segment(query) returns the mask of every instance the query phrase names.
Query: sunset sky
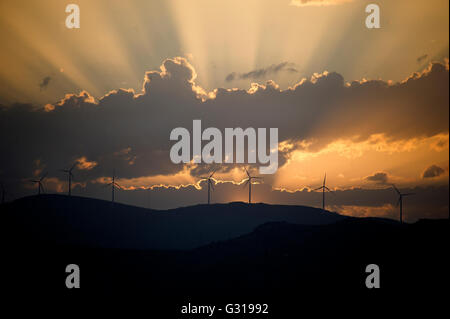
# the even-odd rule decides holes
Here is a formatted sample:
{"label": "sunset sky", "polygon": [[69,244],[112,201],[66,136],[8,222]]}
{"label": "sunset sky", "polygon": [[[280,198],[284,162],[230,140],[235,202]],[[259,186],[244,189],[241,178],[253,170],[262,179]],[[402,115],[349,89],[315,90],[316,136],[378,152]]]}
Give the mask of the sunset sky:
{"label": "sunset sky", "polygon": [[[328,209],[355,216],[379,216],[397,218],[396,196],[390,185],[394,183],[401,189],[418,193],[404,200],[406,220],[427,217],[448,217],[449,151],[449,1],[445,0],[422,1],[414,0],[377,1],[351,0],[213,0],[72,1],[16,1],[0,1],[0,148],[0,181],[5,185],[8,200],[36,193],[36,186],[27,181],[47,172],[46,192],[67,192],[66,176],[60,170],[76,163],[73,195],[110,199],[110,189],[104,187],[115,168],[118,183],[125,189],[117,193],[117,201],[146,207],[169,208],[206,202],[205,182],[199,178],[216,169],[213,202],[246,201],[249,193],[243,184],[245,173],[243,165],[172,164],[169,157],[171,129],[182,126],[192,131],[192,119],[201,119],[203,127],[279,128],[279,168],[276,174],[264,176],[263,184],[254,185],[254,202],[321,206],[321,194],[311,190],[320,186],[326,171],[328,187],[336,192],[327,196]],[[381,29],[366,29],[365,6],[377,2],[381,11]],[[67,29],[65,7],[70,2],[80,6],[81,29]],[[258,165],[249,169],[256,175]]]}

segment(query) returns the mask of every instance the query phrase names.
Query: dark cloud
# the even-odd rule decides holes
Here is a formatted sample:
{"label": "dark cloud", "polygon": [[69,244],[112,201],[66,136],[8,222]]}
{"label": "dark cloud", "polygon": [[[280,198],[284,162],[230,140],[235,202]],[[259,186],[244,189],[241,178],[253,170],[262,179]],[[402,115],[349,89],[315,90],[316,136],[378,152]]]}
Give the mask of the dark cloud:
{"label": "dark cloud", "polygon": [[385,184],[387,183],[389,178],[387,173],[383,172],[378,172],[374,174],[365,178],[368,181],[377,183],[381,184]]}
{"label": "dark cloud", "polygon": [[233,72],[228,75],[227,76],[225,80],[228,82],[235,80],[237,78],[239,78],[239,74],[235,73],[237,72]]}
{"label": "dark cloud", "polygon": [[41,90],[42,90],[46,89],[50,82],[52,78],[49,76],[45,76],[47,77],[44,77],[39,85],[40,89]]}
{"label": "dark cloud", "polygon": [[424,60],[428,58],[428,54],[423,54],[425,55],[420,56],[417,58],[417,62],[420,63],[424,61]]}
{"label": "dark cloud", "polygon": [[[184,127],[192,131],[192,119],[201,119],[203,128],[216,127],[223,131],[225,127],[279,128],[279,141],[290,140],[295,141],[314,138],[318,147],[339,138],[353,138],[356,134],[361,139],[382,132],[391,140],[421,136],[429,136],[448,131],[449,99],[448,87],[449,83],[448,66],[436,62],[424,74],[414,74],[403,82],[392,85],[380,80],[346,84],[342,76],[336,72],[313,76],[312,80],[303,81],[291,89],[282,91],[272,82],[255,86],[250,91],[217,89],[213,98],[197,86],[195,70],[184,58],[164,60],[160,71],[147,72],[141,93],[123,89],[112,91],[96,100],[86,92],[68,95],[51,107],[37,109],[31,105],[17,104],[0,108],[0,144],[2,148],[0,162],[1,180],[17,180],[23,187],[15,193],[30,191],[23,182],[32,176],[36,159],[40,161],[42,169],[49,172],[48,178],[66,179],[57,169],[70,166],[77,159],[84,157],[86,161],[99,163],[90,170],[76,172],[77,182],[83,182],[110,175],[115,167],[118,176],[122,178],[135,178],[146,176],[174,174],[182,170],[183,166],[172,164],[168,154],[173,143],[168,140],[172,128]],[[210,169],[206,167],[192,171],[200,176]],[[232,164],[221,168],[225,170],[230,169]],[[281,156],[281,166],[285,159]]]}
{"label": "dark cloud", "polygon": [[442,168],[436,165],[431,165],[431,166],[427,168],[424,172],[422,177],[425,178],[433,178],[438,177],[444,174],[445,172],[446,171]]}
{"label": "dark cloud", "polygon": [[251,79],[255,80],[265,78],[268,76],[273,76],[282,71],[287,72],[294,73],[298,73],[298,71],[293,63],[285,62],[278,64],[274,64],[268,67],[255,70],[245,73],[237,73],[235,72],[231,73],[226,77],[226,81],[240,80]]}

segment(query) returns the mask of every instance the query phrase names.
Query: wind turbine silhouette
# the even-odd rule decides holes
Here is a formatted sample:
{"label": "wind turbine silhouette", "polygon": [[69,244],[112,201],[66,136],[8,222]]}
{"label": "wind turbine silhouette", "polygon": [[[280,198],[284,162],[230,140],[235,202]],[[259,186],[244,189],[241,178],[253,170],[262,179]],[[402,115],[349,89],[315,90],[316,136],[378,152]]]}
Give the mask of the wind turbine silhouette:
{"label": "wind turbine silhouette", "polygon": [[215,173],[215,170],[213,173],[208,176],[204,177],[201,177],[201,179],[203,179],[207,180],[208,186],[208,206],[210,203],[210,201],[211,187],[214,192],[214,184],[212,180],[212,178]]}
{"label": "wind turbine silhouette", "polygon": [[71,185],[72,179],[74,176],[72,172],[76,165],[76,163],[74,163],[72,167],[70,169],[66,169],[60,170],[63,172],[68,174],[68,196],[71,196]]}
{"label": "wind turbine silhouette", "polygon": [[43,181],[46,177],[48,173],[46,173],[37,180],[30,180],[30,182],[38,184],[38,195],[42,194],[41,193],[41,189],[44,193],[45,191],[45,190],[43,186]]}
{"label": "wind turbine silhouette", "polygon": [[252,180],[257,179],[263,179],[262,177],[256,176],[251,176],[247,169],[245,168],[244,168],[248,177],[248,178],[245,184],[244,183],[244,187],[249,186],[249,199],[248,203],[251,204],[251,190]]}
{"label": "wind turbine silhouette", "polygon": [[115,170],[113,170],[112,182],[106,185],[105,186],[105,187],[110,186],[112,187],[112,204],[114,204],[115,198],[115,188],[122,189],[122,187],[116,182],[115,181]]}
{"label": "wind turbine silhouette", "polygon": [[322,208],[324,212],[325,210],[325,192],[327,191],[334,194],[334,192],[329,189],[326,185],[326,172],[324,177],[323,184],[323,185],[313,191],[322,190]]}
{"label": "wind turbine silhouette", "polygon": [[403,199],[404,195],[405,196],[415,195],[415,193],[401,193],[393,183],[392,185],[393,187],[399,196],[399,199],[396,206],[400,206],[400,223],[402,223],[403,222],[402,217]]}

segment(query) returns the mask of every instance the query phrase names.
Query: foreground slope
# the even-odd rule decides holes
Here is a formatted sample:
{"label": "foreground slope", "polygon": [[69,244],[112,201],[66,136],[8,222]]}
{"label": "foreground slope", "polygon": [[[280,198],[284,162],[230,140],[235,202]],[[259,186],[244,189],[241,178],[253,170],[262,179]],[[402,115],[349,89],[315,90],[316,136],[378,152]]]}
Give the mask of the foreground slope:
{"label": "foreground slope", "polygon": [[21,240],[25,236],[34,241],[38,240],[68,244],[107,248],[140,249],[190,249],[216,241],[236,237],[250,232],[256,227],[265,223],[281,221],[297,224],[310,225],[329,224],[347,218],[337,214],[323,211],[312,207],[279,205],[255,204],[250,205],[240,202],[225,204],[199,205],[163,211],[151,210],[117,203],[113,205],[106,201],[81,197],[69,197],[61,195],[43,195],[23,198],[8,204],[2,208],[2,214],[13,241]]}
{"label": "foreground slope", "polygon": [[[298,318],[307,306],[318,312],[336,309],[347,313],[358,305],[367,305],[369,310],[414,307],[431,298],[434,310],[446,298],[449,281],[448,271],[449,263],[447,256],[448,220],[425,220],[412,224],[402,224],[380,219],[358,219],[344,219],[335,223],[323,225],[301,225],[282,222],[274,222],[261,225],[251,232],[233,239],[216,242],[190,250],[145,250],[111,249],[38,242],[23,242],[8,246],[2,252],[2,288],[10,294],[16,294],[24,300],[24,292],[36,300],[63,300],[76,301],[79,296],[84,300],[127,300],[142,302],[151,314],[162,313],[162,318],[177,318],[180,311],[180,305],[193,304],[214,304],[222,307],[227,303],[269,303],[272,316],[264,318]],[[67,290],[64,283],[66,279],[65,266],[74,263],[80,266],[81,272],[81,290]],[[381,272],[381,289],[367,289],[365,285],[366,276],[365,267],[371,263],[378,264]],[[339,308],[327,308],[336,303]]]}

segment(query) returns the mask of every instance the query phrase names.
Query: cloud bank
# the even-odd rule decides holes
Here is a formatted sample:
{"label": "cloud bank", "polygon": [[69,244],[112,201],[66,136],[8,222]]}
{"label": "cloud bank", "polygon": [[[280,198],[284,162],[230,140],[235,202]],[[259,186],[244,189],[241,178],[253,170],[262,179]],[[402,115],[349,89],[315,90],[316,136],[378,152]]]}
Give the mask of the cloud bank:
{"label": "cloud bank", "polygon": [[125,178],[177,172],[180,168],[170,163],[168,154],[171,144],[169,140],[170,131],[176,127],[192,128],[192,119],[201,119],[205,127],[212,126],[221,129],[228,127],[279,127],[280,141],[299,141],[313,139],[317,141],[315,145],[320,147],[338,138],[353,138],[357,135],[359,140],[363,140],[374,134],[382,132],[391,140],[421,136],[429,136],[448,131],[448,65],[434,63],[422,74],[416,73],[401,83],[394,84],[378,80],[346,83],[341,75],[333,72],[315,75],[309,80],[304,79],[293,87],[282,92],[274,82],[269,81],[266,85],[255,84],[248,90],[217,89],[208,93],[195,83],[196,74],[194,68],[183,58],[165,60],[160,71],[146,72],[142,92],[124,89],[111,91],[97,100],[84,90],[78,94],[67,94],[62,100],[44,108],[37,109],[30,105],[15,105],[0,108],[1,144],[7,156],[1,158],[1,167],[6,168],[15,175],[23,177],[29,176],[31,163],[37,159],[51,167],[59,167],[84,156],[86,160],[100,163],[91,173],[104,174],[102,167],[110,171],[114,165]]}
{"label": "cloud bank", "polygon": [[[279,139],[284,148],[280,150],[280,167],[288,162],[294,150],[306,148],[315,153],[338,139],[379,146],[388,145],[407,148],[409,146],[395,143],[400,140],[448,134],[449,64],[433,63],[423,73],[415,73],[400,83],[377,80],[369,80],[346,82],[338,72],[324,72],[302,80],[289,89],[282,90],[272,81],[262,84],[254,84],[247,90],[219,88],[209,92],[196,84],[196,70],[185,58],[166,59],[158,70],[146,72],[141,92],[121,88],[112,91],[97,99],[85,91],[75,94],[68,94],[61,100],[44,107],[22,104],[0,107],[0,144],[4,155],[0,159],[0,176],[2,180],[18,181],[22,187],[15,192],[20,193],[24,188],[31,192],[31,186],[23,186],[27,179],[47,171],[55,183],[66,180],[57,170],[77,163],[77,180],[81,183],[103,184],[115,169],[119,178],[136,183],[128,185],[130,189],[146,188],[154,184],[169,186],[191,185],[198,177],[211,170],[211,166],[199,165],[190,167],[171,163],[169,153],[172,144],[169,140],[170,131],[177,126],[191,129],[193,119],[201,119],[204,127],[216,127],[223,131],[224,127],[279,127]],[[219,172],[239,183],[239,174],[235,173],[236,165],[218,166]],[[377,182],[388,181],[380,174],[367,179]],[[263,75],[265,71],[243,74],[249,77]],[[279,64],[271,70],[284,70],[288,64]],[[275,177],[268,176],[264,182],[270,187]],[[448,139],[435,147],[447,148]]]}

